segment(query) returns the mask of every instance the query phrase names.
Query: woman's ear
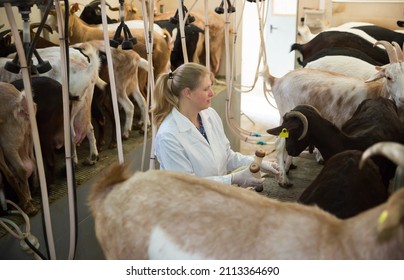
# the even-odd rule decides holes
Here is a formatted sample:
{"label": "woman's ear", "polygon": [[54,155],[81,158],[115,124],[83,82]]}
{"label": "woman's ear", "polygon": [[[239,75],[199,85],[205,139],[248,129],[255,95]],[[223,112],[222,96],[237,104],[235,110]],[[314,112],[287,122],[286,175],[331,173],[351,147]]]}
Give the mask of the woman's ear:
{"label": "woman's ear", "polygon": [[182,91],[184,97],[189,98],[191,95],[191,89],[189,88],[184,88]]}

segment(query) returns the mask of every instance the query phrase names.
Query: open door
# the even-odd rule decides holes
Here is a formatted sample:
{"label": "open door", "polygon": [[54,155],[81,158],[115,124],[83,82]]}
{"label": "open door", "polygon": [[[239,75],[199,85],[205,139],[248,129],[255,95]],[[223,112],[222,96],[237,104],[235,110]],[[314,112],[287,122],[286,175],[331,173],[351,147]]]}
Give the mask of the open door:
{"label": "open door", "polygon": [[298,0],[272,0],[268,7],[268,19],[265,28],[266,44],[266,48],[268,64],[271,74],[277,77],[281,77],[289,71],[294,69],[295,65],[295,53],[290,51],[291,45],[296,42],[297,11],[298,5]]}

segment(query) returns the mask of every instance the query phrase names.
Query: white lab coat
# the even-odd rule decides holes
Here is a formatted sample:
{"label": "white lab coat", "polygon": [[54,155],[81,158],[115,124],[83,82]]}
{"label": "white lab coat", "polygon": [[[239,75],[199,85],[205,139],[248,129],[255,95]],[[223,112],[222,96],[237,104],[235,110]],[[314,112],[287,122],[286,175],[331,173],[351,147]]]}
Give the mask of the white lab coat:
{"label": "white lab coat", "polygon": [[160,169],[183,172],[210,179],[227,184],[231,184],[231,176],[227,173],[240,167],[250,165],[254,159],[252,156],[246,156],[232,150],[229,141],[225,135],[221,118],[213,108],[209,108],[200,112],[201,119],[209,141],[209,144],[191,121],[174,108],[168,116],[164,119],[157,132],[155,139],[155,154],[160,165]]}

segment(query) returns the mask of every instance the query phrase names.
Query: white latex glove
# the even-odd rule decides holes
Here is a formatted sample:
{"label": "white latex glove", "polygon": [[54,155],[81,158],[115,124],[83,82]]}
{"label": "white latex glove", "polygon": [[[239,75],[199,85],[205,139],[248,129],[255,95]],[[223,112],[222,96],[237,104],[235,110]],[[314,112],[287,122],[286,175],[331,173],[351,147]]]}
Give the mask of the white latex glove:
{"label": "white latex glove", "polygon": [[262,186],[265,179],[264,178],[260,178],[260,179],[254,177],[252,173],[250,171],[248,166],[240,171],[233,173],[232,174],[231,184],[236,184],[243,187],[254,186],[252,187],[258,186]]}
{"label": "white latex glove", "polygon": [[272,173],[278,175],[279,173],[279,167],[277,163],[278,162],[273,161],[263,160],[261,164],[261,171],[265,173]]}

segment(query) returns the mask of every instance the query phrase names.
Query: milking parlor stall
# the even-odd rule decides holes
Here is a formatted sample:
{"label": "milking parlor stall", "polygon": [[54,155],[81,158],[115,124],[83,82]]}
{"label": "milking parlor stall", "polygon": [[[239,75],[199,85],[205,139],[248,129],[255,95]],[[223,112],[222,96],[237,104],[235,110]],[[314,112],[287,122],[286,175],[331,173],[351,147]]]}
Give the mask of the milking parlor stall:
{"label": "milking parlor stall", "polygon": [[[404,259],[404,160],[404,1],[273,0],[269,1],[201,0],[113,0],[103,1],[0,0],[0,260],[198,259],[279,260]],[[158,75],[171,72],[188,61],[205,65],[214,76],[212,106],[221,117],[226,135],[233,150],[255,158],[251,165],[243,167],[246,175],[264,179],[262,186],[238,187],[187,174],[160,170],[154,151],[154,141],[157,129],[149,110],[153,105],[153,93]],[[261,164],[266,160],[276,162],[277,174],[262,173]]]}

